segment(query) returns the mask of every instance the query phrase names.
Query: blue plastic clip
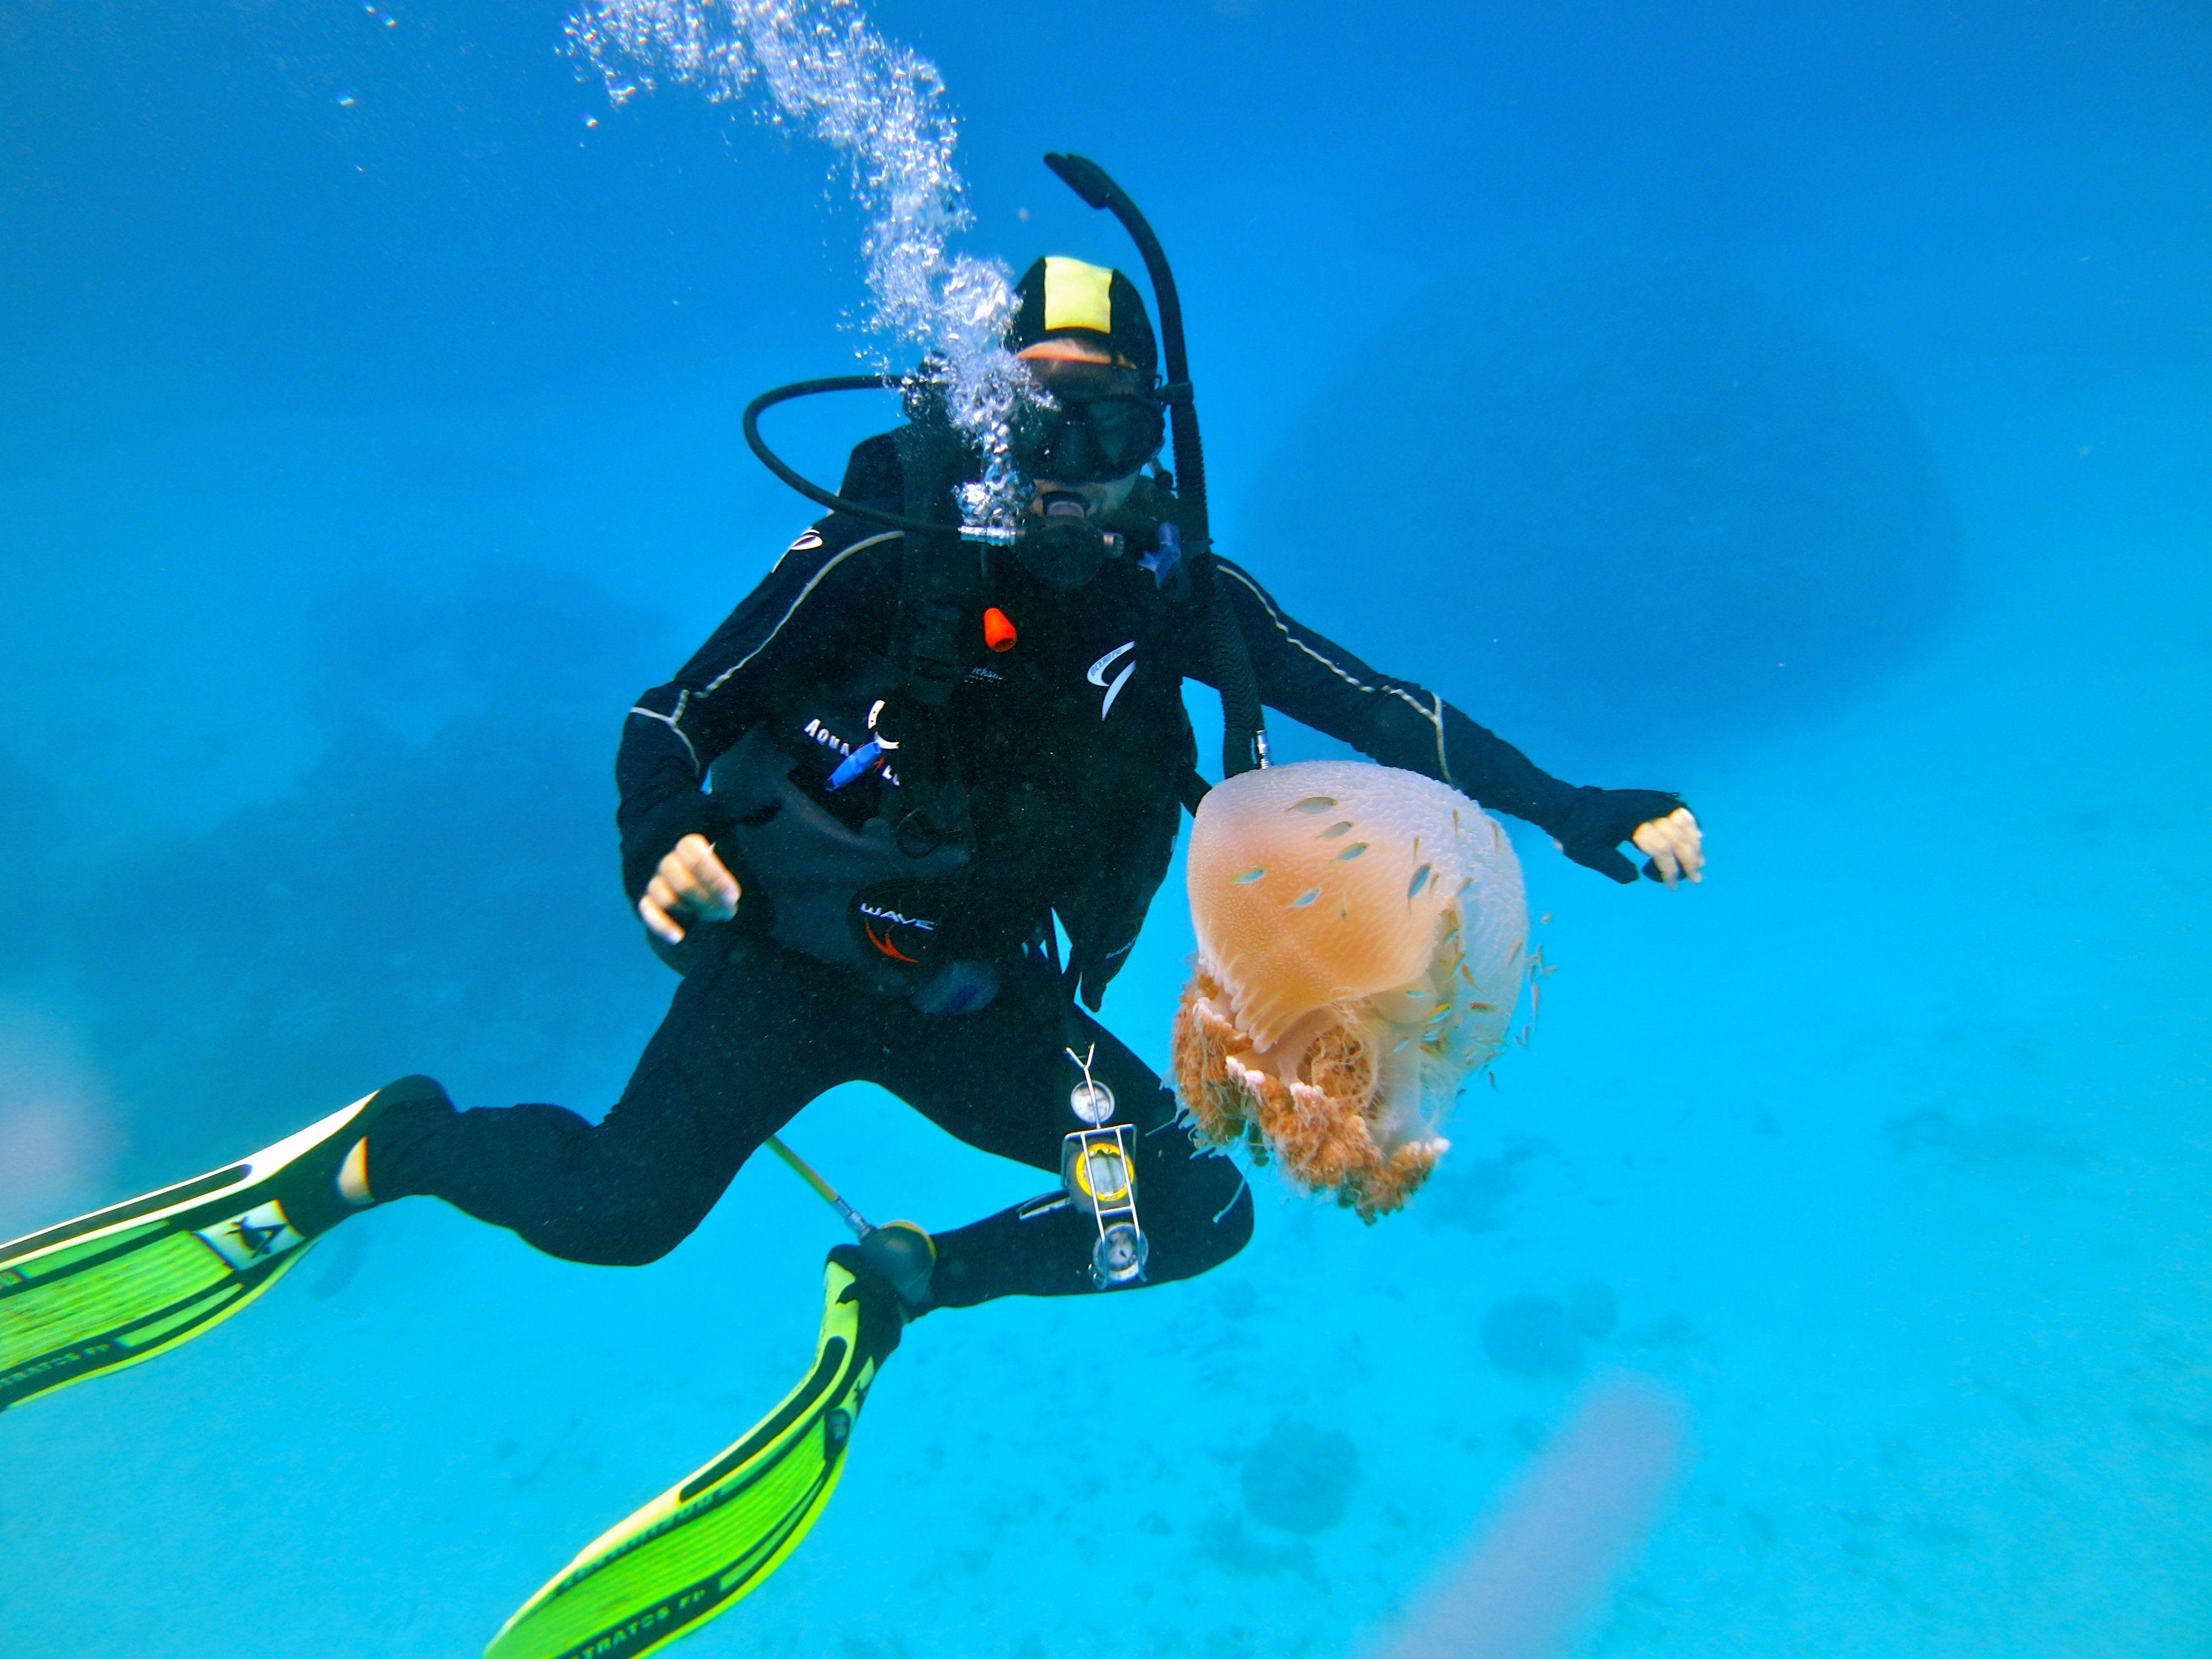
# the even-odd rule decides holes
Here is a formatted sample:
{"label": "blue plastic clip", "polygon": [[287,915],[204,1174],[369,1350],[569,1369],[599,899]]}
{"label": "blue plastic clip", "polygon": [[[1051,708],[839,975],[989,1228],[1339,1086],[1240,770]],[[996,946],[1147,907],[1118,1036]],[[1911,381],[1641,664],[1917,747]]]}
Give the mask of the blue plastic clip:
{"label": "blue plastic clip", "polygon": [[830,775],[826,787],[830,793],[839,790],[864,775],[880,763],[884,754],[883,744],[873,738],[854,751]]}
{"label": "blue plastic clip", "polygon": [[1158,529],[1158,546],[1155,550],[1142,556],[1139,562],[1154,577],[1157,589],[1168,589],[1171,584],[1179,584],[1185,579],[1179,527],[1171,522],[1162,522]]}

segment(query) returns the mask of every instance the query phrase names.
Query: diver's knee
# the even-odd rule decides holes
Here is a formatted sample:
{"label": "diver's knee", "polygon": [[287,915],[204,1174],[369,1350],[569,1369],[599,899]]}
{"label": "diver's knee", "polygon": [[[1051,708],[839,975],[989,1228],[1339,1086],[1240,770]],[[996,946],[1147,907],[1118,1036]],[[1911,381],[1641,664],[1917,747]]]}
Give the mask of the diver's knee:
{"label": "diver's knee", "polygon": [[575,1224],[537,1229],[525,1237],[534,1247],[564,1260],[586,1265],[611,1267],[644,1267],[665,1258],[694,1231],[696,1221],[653,1213],[618,1213],[579,1218]]}
{"label": "diver's knee", "polygon": [[650,1265],[668,1255],[675,1243],[655,1241],[646,1244],[628,1239],[612,1240],[586,1237],[529,1241],[537,1248],[560,1259],[581,1265],[615,1267],[637,1267]]}

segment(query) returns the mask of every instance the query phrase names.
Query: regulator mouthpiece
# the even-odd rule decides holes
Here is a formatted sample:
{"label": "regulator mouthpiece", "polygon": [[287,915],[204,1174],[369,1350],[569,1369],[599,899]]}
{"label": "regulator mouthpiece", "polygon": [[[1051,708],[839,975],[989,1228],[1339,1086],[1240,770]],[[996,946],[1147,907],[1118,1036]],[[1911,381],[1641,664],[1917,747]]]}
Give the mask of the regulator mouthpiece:
{"label": "regulator mouthpiece", "polygon": [[1066,495],[1048,495],[1042,505],[1042,520],[1027,525],[1012,545],[1016,561],[1036,580],[1053,590],[1066,592],[1081,587],[1098,574],[1108,558],[1120,552],[1121,539],[1118,534],[1101,531],[1091,520],[1086,506],[1079,497]]}

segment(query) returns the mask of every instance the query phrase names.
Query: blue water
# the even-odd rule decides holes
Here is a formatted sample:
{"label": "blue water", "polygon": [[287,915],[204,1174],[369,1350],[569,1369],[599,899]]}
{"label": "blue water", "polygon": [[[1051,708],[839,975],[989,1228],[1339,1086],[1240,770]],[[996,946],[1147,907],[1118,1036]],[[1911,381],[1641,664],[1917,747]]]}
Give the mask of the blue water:
{"label": "blue water", "polygon": [[[1300,613],[1389,670],[1422,677],[1575,781],[1680,787],[1709,827],[1711,874],[1698,891],[1620,890],[1522,839],[1550,978],[1536,1031],[1462,1103],[1443,1171],[1410,1212],[1369,1230],[1261,1176],[1256,1242],[1208,1279],[1133,1296],[937,1315],[915,1328],[872,1398],[836,1504],[778,1578],[679,1652],[862,1659],[1333,1659],[1366,1653],[1607,1367],[1656,1376],[1688,1402],[1698,1460],[1583,1650],[1609,1655],[2158,1656],[2212,1652],[2212,1240],[2206,1236],[2208,717],[2212,717],[2212,21],[2179,4],[1334,6],[1275,0],[1066,8],[884,0],[877,22],[943,66],[985,254],[1129,255],[1036,161],[1060,147],[1103,160],[1145,204],[1182,277],[1223,543]],[[670,992],[615,885],[608,769],[623,708],[700,641],[809,516],[741,452],[735,412],[757,388],[854,361],[860,225],[812,143],[672,90],[617,110],[561,56],[558,6],[466,0],[221,8],[0,6],[0,1233],[224,1162],[409,1070],[436,1073],[465,1103],[611,1102]],[[804,1365],[835,1218],[765,1159],[676,1255],[640,1271],[567,1266],[427,1201],[353,1221],[259,1306],[185,1351],[0,1419],[0,1647],[21,1656],[467,1655],[580,1543],[736,1437]],[[955,1224],[1037,1187],[860,1087],[817,1102],[789,1133],[869,1213]],[[1285,1532],[1243,1478],[1285,1422],[1351,1441],[1358,1480],[1335,1525]],[[1157,1061],[1192,941],[1172,884],[1107,1011]],[[1483,1325],[1516,1297],[1601,1308],[1618,1310],[1536,1365]],[[793,412],[791,447],[830,471],[862,416]],[[1284,753],[1334,751],[1279,724]]]}

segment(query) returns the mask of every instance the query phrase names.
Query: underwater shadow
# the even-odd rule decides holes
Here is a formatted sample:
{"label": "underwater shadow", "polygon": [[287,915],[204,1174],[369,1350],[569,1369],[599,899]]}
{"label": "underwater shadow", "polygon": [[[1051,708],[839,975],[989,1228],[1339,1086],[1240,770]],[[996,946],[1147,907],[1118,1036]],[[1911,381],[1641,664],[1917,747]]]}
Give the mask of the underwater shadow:
{"label": "underwater shadow", "polygon": [[66,940],[91,1026],[91,1047],[125,1115],[134,1177],[174,1180],[210,1159],[237,1155],[411,1070],[434,1073],[478,1104],[546,1097],[580,1073],[595,1078],[648,1030],[666,992],[666,975],[645,955],[617,884],[611,760],[629,695],[661,667],[658,624],[582,581],[513,568],[482,573],[441,598],[361,587],[333,599],[324,629],[316,709],[330,730],[327,752],[283,798],[236,813],[212,831],[144,849],[157,902],[140,908],[125,928],[86,926]]}
{"label": "underwater shadow", "polygon": [[1389,671],[1423,678],[1553,768],[1579,775],[1634,769],[1812,716],[1910,658],[1952,613],[1960,541],[1933,457],[1898,395],[1876,370],[1761,296],[1748,282],[1675,252],[1553,246],[1463,268],[1382,331],[1330,380],[1256,482],[1238,538],[1293,611],[1330,617],[1330,631]]}

